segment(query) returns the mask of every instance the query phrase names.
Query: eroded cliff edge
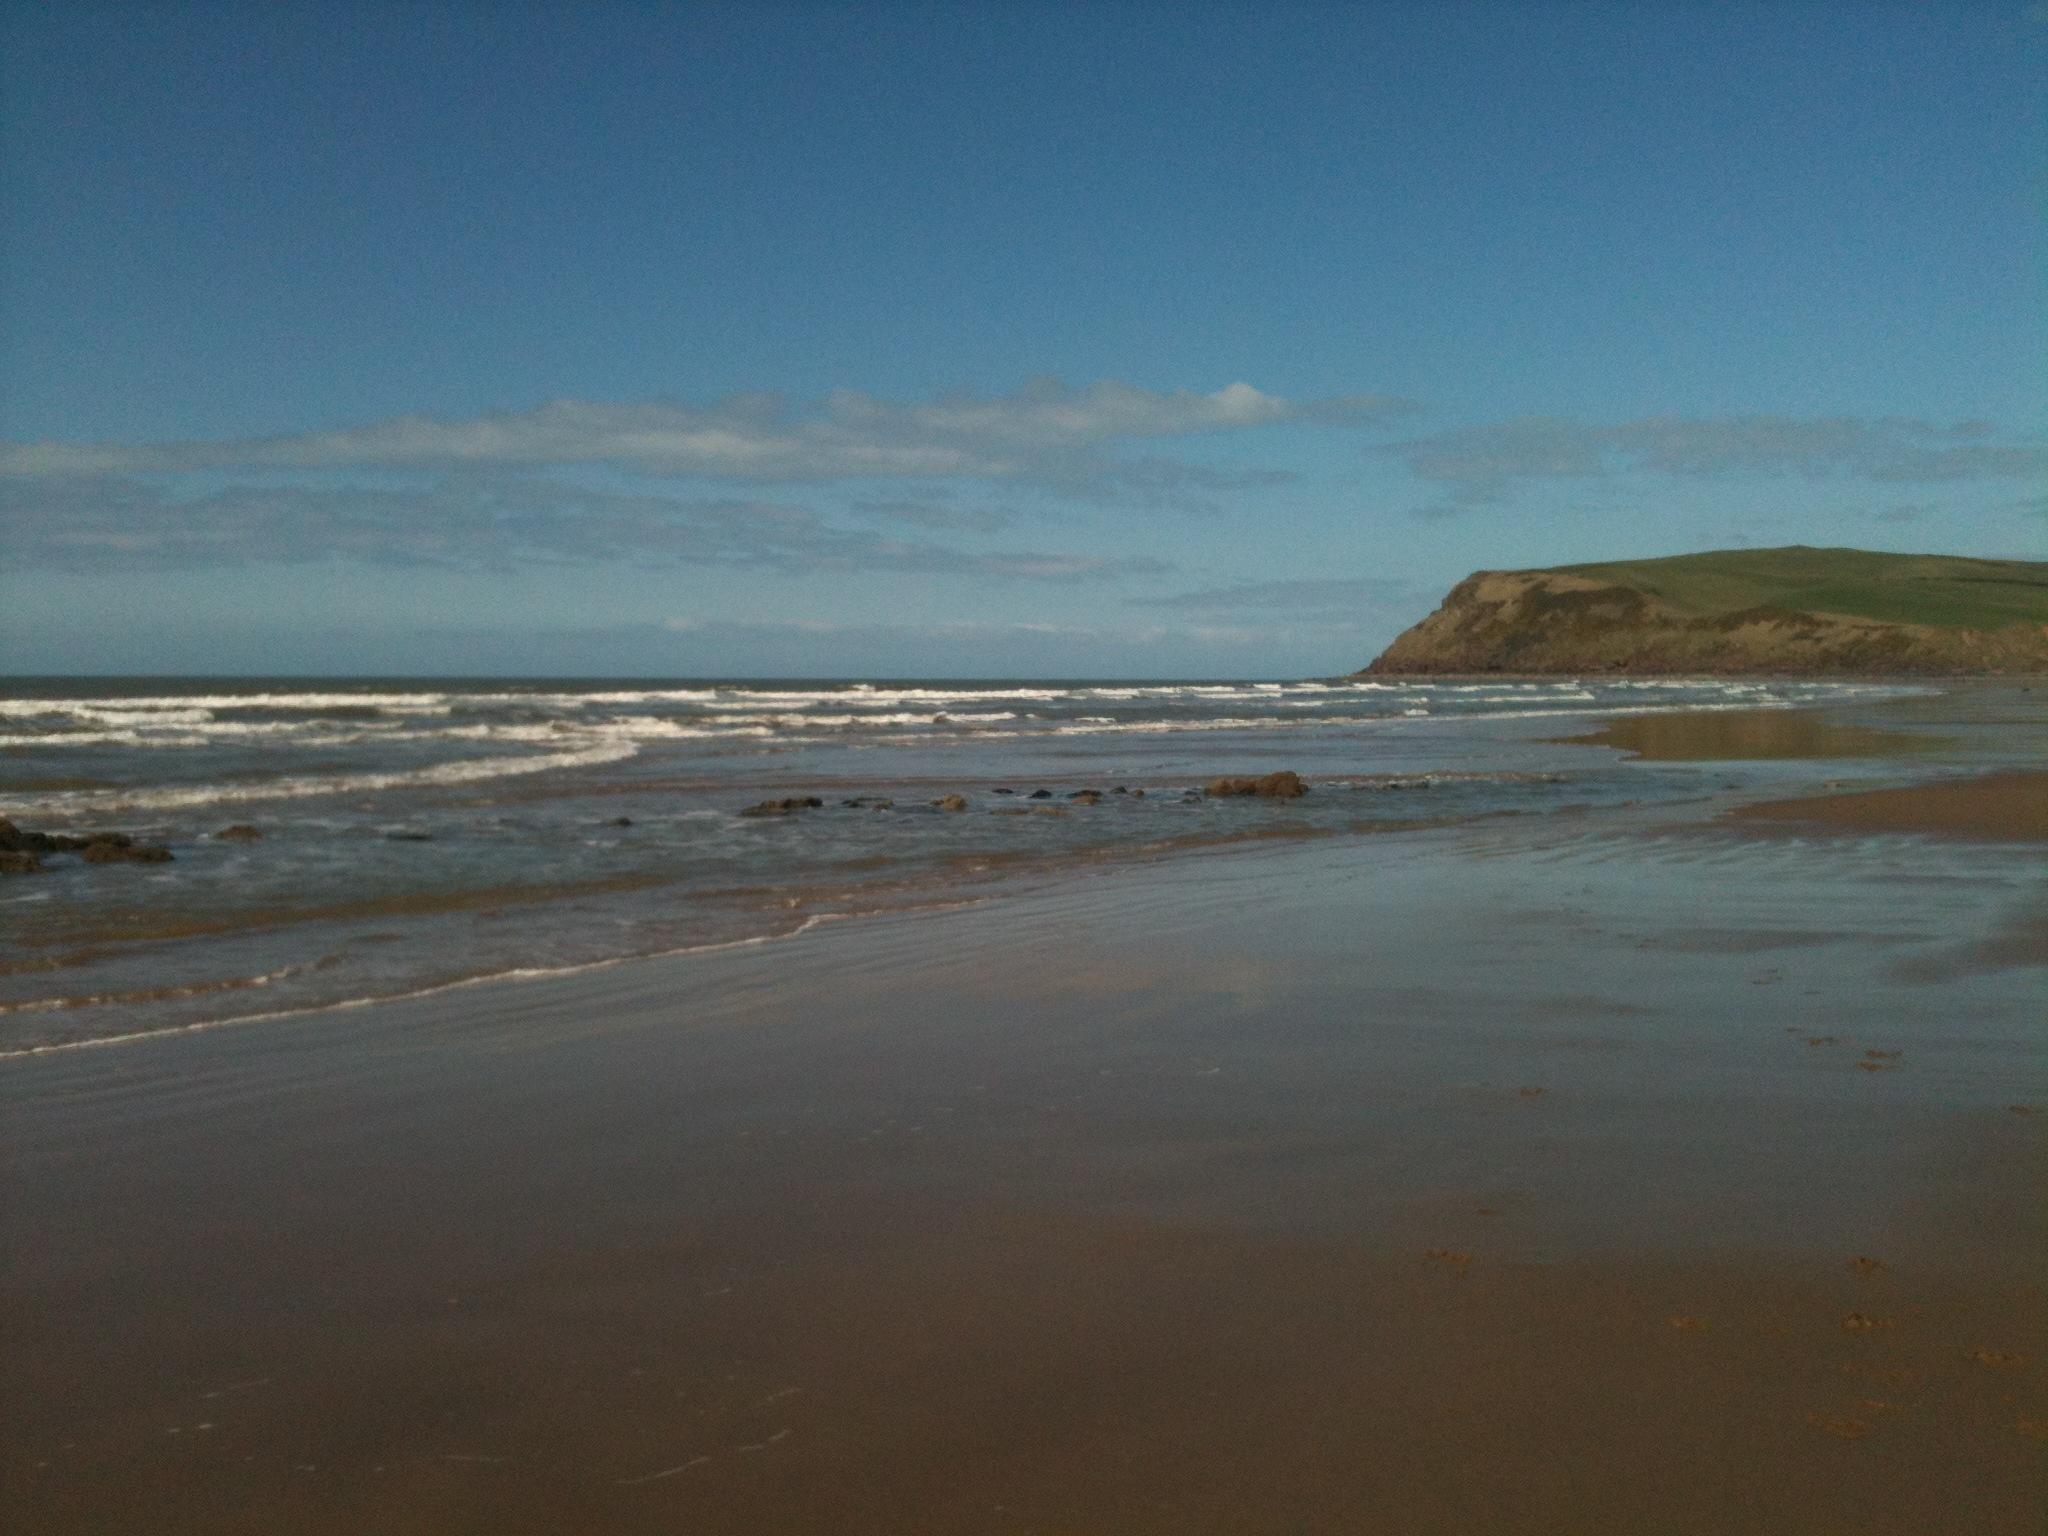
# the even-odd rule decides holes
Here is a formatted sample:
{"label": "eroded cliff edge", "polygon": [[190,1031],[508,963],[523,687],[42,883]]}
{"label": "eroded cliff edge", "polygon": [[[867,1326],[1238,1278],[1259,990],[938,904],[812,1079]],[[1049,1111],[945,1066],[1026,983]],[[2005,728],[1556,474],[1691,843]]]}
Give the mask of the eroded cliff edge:
{"label": "eroded cliff edge", "polygon": [[1789,547],[1524,571],[1481,571],[1456,585],[1435,612],[1399,637],[1359,675],[1474,673],[1848,675],[2048,673],[2048,563]]}

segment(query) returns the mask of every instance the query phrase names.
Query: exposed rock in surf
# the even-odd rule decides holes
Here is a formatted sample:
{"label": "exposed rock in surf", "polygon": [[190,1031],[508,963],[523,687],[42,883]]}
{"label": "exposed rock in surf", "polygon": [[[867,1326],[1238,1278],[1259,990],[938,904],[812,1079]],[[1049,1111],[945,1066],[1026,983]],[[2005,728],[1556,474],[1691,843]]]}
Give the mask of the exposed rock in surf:
{"label": "exposed rock in surf", "polygon": [[89,863],[127,862],[166,862],[173,857],[167,848],[138,846],[132,835],[116,831],[101,831],[78,835],[24,831],[7,818],[0,818],[0,853],[26,856],[33,861],[29,866],[11,865],[10,872],[24,873],[40,867],[40,855],[55,853],[78,852]]}
{"label": "exposed rock in surf", "polygon": [[634,825],[632,818],[623,816],[610,819],[606,824],[616,828],[627,828]]}
{"label": "exposed rock in surf", "polygon": [[934,808],[948,812],[963,812],[968,809],[969,803],[965,796],[956,793],[946,795],[932,802]]}
{"label": "exposed rock in surf", "polygon": [[1306,793],[1306,787],[1298,775],[1291,771],[1280,771],[1260,777],[1225,777],[1210,781],[1204,790],[1208,797],[1253,796],[1269,798],[1296,798]]}
{"label": "exposed rock in surf", "polygon": [[384,834],[386,840],[401,842],[423,842],[432,841],[434,835],[427,830],[405,828],[387,830]]}
{"label": "exposed rock in surf", "polygon": [[158,845],[140,845],[123,836],[118,841],[112,838],[98,838],[88,841],[82,852],[83,861],[93,864],[125,862],[142,863],[160,863],[172,861],[173,855],[169,849]]}
{"label": "exposed rock in surf", "polygon": [[1010,796],[1016,794],[1013,789],[1005,787],[999,787],[993,789],[990,793],[1000,796]]}
{"label": "exposed rock in surf", "polygon": [[1035,800],[1052,799],[1052,792],[1046,789],[1041,788],[1033,790],[1028,797]]}
{"label": "exposed rock in surf", "polygon": [[1099,804],[1103,797],[1100,792],[1092,790],[1079,790],[1071,793],[1067,798],[1073,803],[1085,805]]}
{"label": "exposed rock in surf", "polygon": [[43,867],[40,857],[34,852],[15,849],[0,850],[0,874],[28,874],[40,871]]}
{"label": "exposed rock in surf", "polygon": [[824,803],[820,797],[808,796],[762,801],[737,813],[743,817],[774,817],[787,816],[803,810],[822,808]]}
{"label": "exposed rock in surf", "polygon": [[[0,818],[0,851],[36,854],[55,852],[77,851],[85,847],[90,839],[76,836],[25,831],[19,828],[10,819]],[[117,837],[121,834],[97,834],[105,838]]]}
{"label": "exposed rock in surf", "polygon": [[211,835],[215,841],[246,843],[264,839],[265,833],[260,829],[250,824],[235,824],[218,830]]}

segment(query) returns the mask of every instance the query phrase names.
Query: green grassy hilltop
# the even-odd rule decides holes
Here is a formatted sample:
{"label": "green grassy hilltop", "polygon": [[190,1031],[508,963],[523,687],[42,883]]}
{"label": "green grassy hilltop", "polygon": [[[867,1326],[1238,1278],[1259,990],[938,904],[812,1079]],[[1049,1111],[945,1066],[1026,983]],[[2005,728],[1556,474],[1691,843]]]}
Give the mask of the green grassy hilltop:
{"label": "green grassy hilltop", "polygon": [[1436,612],[1406,632],[1366,670],[1373,673],[1518,672],[1964,673],[2048,671],[2048,563],[1789,546],[1775,549],[1723,551],[1639,561],[1603,562],[1517,572],[1480,572],[1456,586]]}

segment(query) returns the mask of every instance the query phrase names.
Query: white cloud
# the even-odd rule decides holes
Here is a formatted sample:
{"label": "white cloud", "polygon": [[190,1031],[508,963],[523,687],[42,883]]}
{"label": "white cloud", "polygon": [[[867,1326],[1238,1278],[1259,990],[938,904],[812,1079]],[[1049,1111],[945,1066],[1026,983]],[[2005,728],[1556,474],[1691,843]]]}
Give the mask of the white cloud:
{"label": "white cloud", "polygon": [[1842,478],[1895,483],[1928,483],[2039,476],[2048,472],[2048,447],[2038,442],[2003,440],[1987,422],[1944,424],[1904,418],[1809,418],[1751,415],[1713,418],[1656,417],[1595,426],[1558,418],[1532,417],[1453,430],[1387,445],[1420,478],[1450,488],[1445,498],[1424,511],[1430,515],[1456,512],[1497,498],[1503,486],[1517,480],[1587,477],[1634,472],[1701,478],[1740,474],[1810,479]]}
{"label": "white cloud", "polygon": [[791,571],[887,571],[1059,582],[1162,572],[1170,567],[1152,559],[1024,550],[971,550],[839,524],[804,506],[758,500],[704,499],[598,492],[531,477],[455,478],[422,490],[282,486],[237,486],[181,498],[143,480],[78,478],[0,482],[0,520],[7,527],[9,555],[21,563],[56,569],[293,564],[332,559],[384,564],[476,569],[618,560],[676,565],[757,567]]}
{"label": "white cloud", "polygon": [[1117,470],[1105,451],[1123,443],[1249,430],[1287,422],[1363,423],[1406,409],[1405,401],[1361,396],[1294,402],[1237,382],[1210,394],[1154,391],[1111,380],[1076,389],[1046,380],[1009,395],[902,404],[851,391],[836,391],[815,408],[792,408],[773,396],[743,394],[709,405],[556,401],[531,410],[455,420],[411,414],[347,430],[253,439],[145,444],[43,442],[0,446],[0,476],[24,477],[137,475],[235,469],[496,469],[599,464],[650,474],[760,480],[1085,478]]}

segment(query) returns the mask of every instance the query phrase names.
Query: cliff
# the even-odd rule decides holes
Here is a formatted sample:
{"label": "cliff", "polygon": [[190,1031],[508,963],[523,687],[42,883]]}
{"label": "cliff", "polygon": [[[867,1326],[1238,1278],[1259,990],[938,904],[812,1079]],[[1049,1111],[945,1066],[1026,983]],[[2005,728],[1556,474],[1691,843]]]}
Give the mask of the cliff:
{"label": "cliff", "polygon": [[1572,673],[1835,675],[2017,673],[2048,672],[2048,563],[1891,554],[1794,546],[1522,571],[1480,571],[1457,585],[1434,613],[1404,633],[1360,675],[1475,673]]}

